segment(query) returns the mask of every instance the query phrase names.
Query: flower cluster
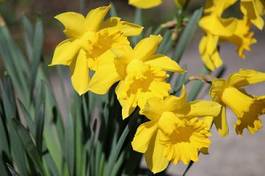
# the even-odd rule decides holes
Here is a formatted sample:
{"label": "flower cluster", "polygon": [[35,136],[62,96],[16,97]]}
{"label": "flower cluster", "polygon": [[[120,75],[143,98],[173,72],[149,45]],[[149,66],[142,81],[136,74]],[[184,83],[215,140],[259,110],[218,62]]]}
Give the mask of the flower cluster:
{"label": "flower cluster", "polygon": [[[255,34],[251,31],[251,25],[255,25],[258,29],[262,30],[264,26],[264,21],[262,17],[265,13],[265,1],[263,0],[207,0],[203,18],[202,17],[198,25],[204,30],[205,34],[201,40],[199,47],[199,51],[203,61],[206,67],[212,71],[219,67],[223,64],[221,57],[219,53],[218,46],[220,42],[229,42],[233,44],[237,47],[237,53],[241,58],[245,58],[245,51],[250,51],[252,44],[256,43],[256,39],[252,36]],[[240,14],[243,17],[224,17],[226,11],[233,7],[240,9]]]}
{"label": "flower cluster", "polygon": [[55,50],[51,65],[65,65],[70,67],[71,73],[71,78],[74,89],[81,95],[88,91],[90,82],[89,69],[97,73],[99,62],[104,62],[104,60],[108,60],[108,56],[102,55],[107,51],[113,48],[123,47],[125,45],[129,45],[128,36],[132,36],[139,35],[143,29],[141,26],[123,21],[117,17],[112,17],[104,21],[104,19],[110,9],[111,6],[103,6],[90,11],[85,17],[79,13],[69,12],[63,13],[54,17],[63,24],[65,28],[64,32],[68,38],[58,45]]}
{"label": "flower cluster", "polygon": [[[111,6],[105,6],[91,10],[86,17],[80,14],[72,12],[67,12],[54,17],[63,24],[65,28],[64,32],[68,38],[56,47],[51,65],[65,65],[70,67],[73,88],[81,95],[89,91],[98,94],[106,94],[112,86],[116,85],[115,92],[122,107],[122,118],[124,119],[130,116],[138,106],[141,113],[148,120],[139,126],[132,142],[133,150],[143,153],[148,167],[155,173],[163,171],[170,162],[176,164],[181,161],[186,164],[192,161],[197,161],[199,153],[207,151],[211,142],[209,138],[211,125],[214,123],[219,133],[224,137],[228,132],[225,110],[228,106],[236,115],[238,119],[235,125],[236,133],[241,134],[246,127],[252,134],[262,127],[258,116],[265,113],[265,96],[251,96],[242,89],[243,86],[259,83],[265,81],[265,73],[249,70],[242,70],[231,75],[228,80],[212,79],[210,94],[213,100],[196,100],[191,102],[187,101],[187,93],[184,85],[180,96],[171,95],[171,85],[167,82],[168,72],[183,73],[184,71],[174,60],[167,56],[156,52],[162,40],[161,35],[152,35],[139,41],[133,48],[127,37],[139,35],[144,27],[124,21],[117,17],[105,18]],[[244,15],[243,19],[229,18],[225,20],[222,16],[224,10],[234,4],[237,0],[208,0],[204,16],[199,23],[207,33],[203,38],[200,45],[200,51],[207,66],[212,70],[221,65],[221,60],[217,49],[218,41],[223,40],[231,41],[237,45],[239,54],[243,57],[243,51],[249,49],[249,45],[255,42],[249,29],[250,22],[261,29],[263,25],[263,21],[260,16],[264,14],[264,2],[257,0],[241,0],[240,7]],[[162,1],[131,0],[130,4],[145,8],[157,5]],[[182,5],[185,1],[175,1]]]}

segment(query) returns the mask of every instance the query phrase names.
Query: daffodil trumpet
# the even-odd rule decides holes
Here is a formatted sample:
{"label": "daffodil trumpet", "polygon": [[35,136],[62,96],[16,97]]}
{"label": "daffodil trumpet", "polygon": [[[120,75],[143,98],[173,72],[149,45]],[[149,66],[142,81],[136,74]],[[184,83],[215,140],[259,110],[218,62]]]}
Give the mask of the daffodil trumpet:
{"label": "daffodil trumpet", "polygon": [[214,123],[220,135],[225,136],[228,134],[228,126],[226,116],[226,108],[230,108],[233,111],[237,118],[237,121],[235,125],[235,130],[237,134],[241,135],[244,129],[248,129],[248,131],[252,134],[256,133],[262,126],[262,122],[259,118],[259,116],[265,113],[265,96],[253,96],[248,94],[243,88],[244,86],[260,83],[265,81],[265,73],[252,70],[243,69],[229,76],[228,80],[219,79],[213,80],[211,89],[210,94],[213,100],[219,102],[222,106],[222,110],[220,114],[214,119]]}

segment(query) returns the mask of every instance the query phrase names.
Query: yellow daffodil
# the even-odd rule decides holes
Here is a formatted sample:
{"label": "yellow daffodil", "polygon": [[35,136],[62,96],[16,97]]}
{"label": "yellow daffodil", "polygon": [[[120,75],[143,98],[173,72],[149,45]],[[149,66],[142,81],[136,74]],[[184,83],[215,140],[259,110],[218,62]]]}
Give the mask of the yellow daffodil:
{"label": "yellow daffodil", "polygon": [[199,25],[206,33],[201,40],[199,47],[199,51],[201,56],[204,63],[210,70],[214,70],[222,65],[222,60],[219,53],[218,48],[218,44],[221,42],[230,42],[237,46],[237,50],[238,54],[241,58],[245,58],[244,51],[250,51],[250,46],[255,43],[256,43],[256,39],[253,38],[254,33],[250,31],[251,26],[250,24],[249,17],[245,16],[241,19],[233,18],[223,18],[222,16],[225,10],[235,3],[236,3],[236,0],[226,0],[222,1],[216,0],[208,0],[205,10],[205,16],[200,20]]}
{"label": "yellow daffodil", "polygon": [[200,43],[199,46],[199,51],[201,55],[202,59],[202,60],[209,70],[214,70],[219,67],[223,64],[221,57],[219,53],[218,48],[219,37],[215,35],[209,34],[208,34],[202,38]]}
{"label": "yellow daffodil", "polygon": [[114,58],[112,63],[100,67],[90,82],[89,86],[89,90],[98,94],[105,94],[108,90],[115,82],[119,81],[116,90],[117,97],[122,107],[122,117],[125,118],[129,116],[137,106],[143,107],[148,98],[153,97],[165,97],[169,95],[170,85],[171,84],[164,82],[168,76],[166,71],[179,72],[183,72],[183,69],[169,57],[162,55],[156,54],[156,51],[163,37],[154,35],[140,41],[134,49],[127,47],[120,48],[112,51],[116,54],[116,59],[110,52],[108,58]]}
{"label": "yellow daffodil", "polygon": [[118,47],[125,45],[130,45],[126,37],[140,34],[142,30],[142,27],[125,21],[121,21],[121,19],[117,17],[113,17],[106,20],[104,19],[108,12],[111,6],[104,6],[92,10],[88,13],[86,17],[81,14],[73,12],[67,12],[57,15],[55,18],[63,24],[65,28],[64,32],[68,38],[59,44],[56,48],[53,56],[51,65],[65,65],[70,67],[71,73],[71,77],[72,83],[74,88],[80,95],[88,91],[88,86],[90,79],[89,75],[90,69],[96,71],[100,57],[102,60],[102,54],[103,54],[110,49]]}
{"label": "yellow daffodil", "polygon": [[246,93],[242,87],[249,85],[265,82],[265,73],[260,72],[253,70],[240,70],[240,71],[231,75],[227,80],[219,79],[213,81],[210,93],[211,97],[216,101],[222,104],[222,110],[219,116],[214,119],[215,125],[220,135],[224,136],[228,134],[228,128],[226,116],[226,107],[228,107],[234,112],[237,117],[237,121],[235,125],[235,129],[237,134],[241,134],[246,127],[252,135],[262,127],[262,123],[258,116],[265,113],[265,96],[253,96]]}
{"label": "yellow daffodil", "polygon": [[245,17],[246,18],[252,22],[255,26],[261,30],[263,29],[264,25],[264,21],[262,16],[264,15],[265,9],[265,4],[264,0],[241,0],[240,5],[241,12],[242,12]]}
{"label": "yellow daffodil", "polygon": [[[162,0],[129,0],[129,4],[134,6],[140,8],[146,9],[151,8],[158,6],[162,3]],[[175,4],[176,2],[177,7],[181,7],[185,4],[186,0],[174,0]]]}
{"label": "yellow daffodil", "polygon": [[181,161],[187,165],[190,161],[198,161],[198,152],[209,147],[210,143],[209,136],[210,136],[209,127],[209,117],[217,116],[220,112],[220,105],[214,102],[201,100],[191,102],[187,102],[186,97],[186,91],[184,87],[180,97],[170,96],[163,99],[159,98],[152,98],[148,100],[144,108],[139,112],[146,116],[150,121],[146,122],[139,126],[132,142],[133,150],[143,153],[148,167],[152,172],[157,173],[163,171],[168,165],[170,161],[176,164]]}

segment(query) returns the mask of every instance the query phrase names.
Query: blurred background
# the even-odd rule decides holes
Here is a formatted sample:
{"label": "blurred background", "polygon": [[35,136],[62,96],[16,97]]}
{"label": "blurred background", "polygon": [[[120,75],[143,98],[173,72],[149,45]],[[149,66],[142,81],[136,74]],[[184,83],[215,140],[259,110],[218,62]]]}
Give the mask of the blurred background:
{"label": "blurred background", "polygon": [[[235,131],[231,130],[229,137],[223,138],[217,135],[216,131],[214,128],[212,139],[213,143],[209,151],[210,155],[201,155],[198,163],[194,164],[188,175],[191,176],[223,176],[227,175],[254,176],[260,176],[264,175],[265,159],[265,129],[261,130],[257,134],[252,136],[245,132],[244,137],[235,135]],[[45,58],[49,64],[54,49],[57,44],[65,38],[62,32],[62,27],[53,17],[58,14],[67,11],[84,11],[81,13],[86,14],[89,9],[108,3],[111,1],[97,0],[8,0],[0,0],[0,15],[4,18],[7,25],[12,32],[14,39],[21,39],[23,30],[21,28],[20,18],[25,15],[33,21],[37,18],[41,18],[45,26],[44,51]],[[252,51],[248,53],[245,60],[240,59],[236,54],[234,46],[227,44],[221,46],[221,54],[224,62],[227,66],[227,73],[234,72],[241,68],[249,68],[256,69],[260,71],[265,71],[265,61],[264,57],[265,41],[265,31],[255,31],[258,42],[253,46]],[[171,0],[165,0],[162,6],[153,9],[145,10],[143,13],[145,28],[152,26],[156,27],[172,19],[175,13],[175,8]],[[199,73],[200,68],[203,66],[198,53],[198,44],[202,34],[199,30],[190,44],[190,46],[186,51],[180,65],[186,65],[190,75]],[[111,2],[115,4],[117,10],[120,17],[132,21],[135,8],[128,5],[127,0],[112,0]],[[248,88],[249,91],[255,95],[264,95],[264,91],[265,83]],[[168,172],[174,175],[180,175],[186,167],[183,165],[175,166],[171,165]],[[189,8],[191,11],[204,1],[199,0],[193,0]],[[230,130],[232,128],[235,121],[234,115],[229,111]],[[200,95],[200,99],[208,97],[206,91]],[[3,73],[3,64],[0,62],[0,69],[2,75]]]}

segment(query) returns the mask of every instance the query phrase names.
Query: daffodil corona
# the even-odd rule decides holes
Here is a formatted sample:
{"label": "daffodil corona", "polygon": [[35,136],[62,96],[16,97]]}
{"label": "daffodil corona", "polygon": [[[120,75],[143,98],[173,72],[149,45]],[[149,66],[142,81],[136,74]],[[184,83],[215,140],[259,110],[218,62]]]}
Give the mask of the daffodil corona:
{"label": "daffodil corona", "polygon": [[92,10],[88,13],[86,17],[78,13],[72,12],[66,12],[56,16],[55,18],[63,24],[65,28],[64,32],[68,38],[59,44],[56,48],[53,57],[51,65],[65,65],[70,67],[72,84],[74,88],[80,95],[88,91],[88,86],[90,79],[90,70],[96,72],[98,67],[99,67],[98,62],[102,63],[103,56],[102,55],[109,50],[113,48],[120,47],[124,45],[130,45],[129,41],[127,40],[127,36],[139,35],[142,31],[142,27],[135,24],[130,23],[123,21],[117,17],[112,17],[104,21],[104,19],[108,12],[111,6],[104,6]]}
{"label": "daffodil corona", "polygon": [[226,107],[230,108],[234,112],[237,117],[237,121],[235,125],[235,129],[237,134],[242,134],[244,129],[248,129],[249,132],[253,134],[259,130],[262,126],[262,123],[258,116],[265,113],[265,96],[253,96],[246,93],[242,87],[249,85],[265,82],[265,73],[260,72],[253,70],[240,70],[240,71],[231,75],[227,80],[217,79],[213,81],[210,93],[211,97],[216,101],[222,104],[222,110],[219,116],[216,117],[214,121],[216,127],[219,133],[223,136],[228,135],[228,128],[226,116]]}
{"label": "daffodil corona", "polygon": [[187,165],[190,161],[197,161],[199,151],[208,148],[210,144],[209,135],[210,137],[209,126],[209,117],[216,117],[220,112],[220,105],[217,103],[209,101],[200,100],[192,102],[187,102],[186,97],[186,91],[184,87],[180,97],[170,96],[163,99],[161,98],[152,98],[148,100],[144,108],[141,109],[140,113],[146,116],[150,121],[146,122],[139,126],[132,142],[132,146],[134,150],[139,152],[144,153],[145,159],[148,166],[154,173],[161,172],[167,167],[170,161],[177,165],[181,161]]}

